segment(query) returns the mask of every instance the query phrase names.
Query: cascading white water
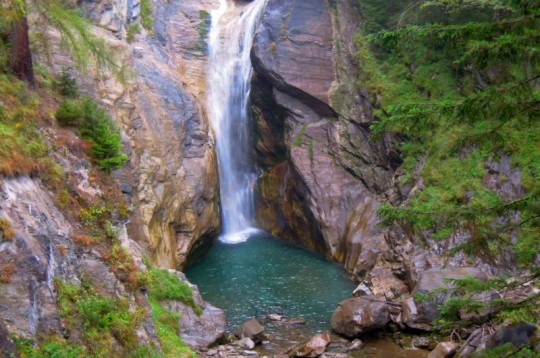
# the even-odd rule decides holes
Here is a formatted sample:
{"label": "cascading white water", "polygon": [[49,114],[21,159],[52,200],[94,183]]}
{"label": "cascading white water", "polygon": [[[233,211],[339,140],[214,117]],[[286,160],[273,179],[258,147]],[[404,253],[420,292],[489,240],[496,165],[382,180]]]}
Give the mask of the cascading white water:
{"label": "cascading white water", "polygon": [[254,216],[253,189],[257,176],[249,160],[249,124],[250,116],[248,112],[250,84],[252,69],[250,54],[255,30],[266,1],[262,0],[241,3],[230,0],[220,0],[220,7],[211,13],[212,24],[209,36],[209,58],[207,104],[209,116],[215,133],[219,166],[220,188],[223,231],[220,241],[231,243],[238,243],[246,240],[255,229]]}

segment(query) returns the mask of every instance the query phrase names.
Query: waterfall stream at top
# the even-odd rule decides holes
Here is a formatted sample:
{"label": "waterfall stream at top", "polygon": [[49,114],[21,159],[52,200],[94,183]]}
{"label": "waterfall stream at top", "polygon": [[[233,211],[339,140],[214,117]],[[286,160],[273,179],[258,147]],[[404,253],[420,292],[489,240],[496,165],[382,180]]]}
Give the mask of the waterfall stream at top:
{"label": "waterfall stream at top", "polygon": [[249,159],[249,134],[250,116],[248,107],[252,67],[250,59],[250,52],[256,27],[265,4],[266,0],[257,0],[240,4],[232,0],[220,0],[220,7],[211,13],[212,24],[209,36],[209,54],[207,108],[216,138],[219,169],[221,205],[223,228],[220,240],[227,243],[238,243],[247,240],[248,236],[255,231],[253,191],[257,175]]}

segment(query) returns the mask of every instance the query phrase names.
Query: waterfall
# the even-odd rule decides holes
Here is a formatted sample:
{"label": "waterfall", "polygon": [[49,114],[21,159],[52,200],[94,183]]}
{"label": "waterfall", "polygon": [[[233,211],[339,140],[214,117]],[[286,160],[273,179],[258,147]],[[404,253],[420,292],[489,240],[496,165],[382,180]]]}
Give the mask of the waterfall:
{"label": "waterfall", "polygon": [[249,128],[250,124],[249,103],[250,82],[252,73],[250,54],[255,30],[266,1],[262,0],[241,3],[230,0],[220,0],[220,7],[211,13],[212,23],[209,38],[209,60],[207,101],[208,113],[215,133],[218,158],[223,232],[219,240],[229,243],[238,243],[246,240],[255,229],[254,214],[253,191],[257,176],[249,159]]}

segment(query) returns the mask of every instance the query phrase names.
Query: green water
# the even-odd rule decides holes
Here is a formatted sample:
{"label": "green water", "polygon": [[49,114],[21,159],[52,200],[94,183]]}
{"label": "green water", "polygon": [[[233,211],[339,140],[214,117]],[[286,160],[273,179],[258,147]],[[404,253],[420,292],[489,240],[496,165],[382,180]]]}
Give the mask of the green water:
{"label": "green water", "polygon": [[354,286],[340,267],[327,261],[321,257],[278,240],[267,234],[258,233],[245,242],[233,245],[221,243],[217,240],[202,260],[189,268],[185,272],[189,280],[198,286],[204,299],[225,311],[230,328],[234,328],[239,324],[249,319],[273,312],[281,313],[287,317],[304,317],[309,327],[316,330],[329,329],[330,319],[337,303],[350,296]]}

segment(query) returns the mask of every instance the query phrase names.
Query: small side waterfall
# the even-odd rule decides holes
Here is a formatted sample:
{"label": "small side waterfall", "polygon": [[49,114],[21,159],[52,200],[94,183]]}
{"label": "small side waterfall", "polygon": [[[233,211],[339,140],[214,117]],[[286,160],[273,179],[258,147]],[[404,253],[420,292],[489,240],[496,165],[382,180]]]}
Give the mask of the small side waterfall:
{"label": "small side waterfall", "polygon": [[254,171],[249,159],[249,125],[250,115],[248,110],[250,86],[252,71],[250,55],[255,30],[266,1],[260,0],[240,4],[232,0],[220,0],[220,7],[211,13],[212,23],[209,38],[209,57],[207,107],[216,138],[219,168],[221,204],[223,227],[223,234],[219,239],[224,242],[235,243],[245,241],[254,229],[254,215],[253,190],[257,175]]}

